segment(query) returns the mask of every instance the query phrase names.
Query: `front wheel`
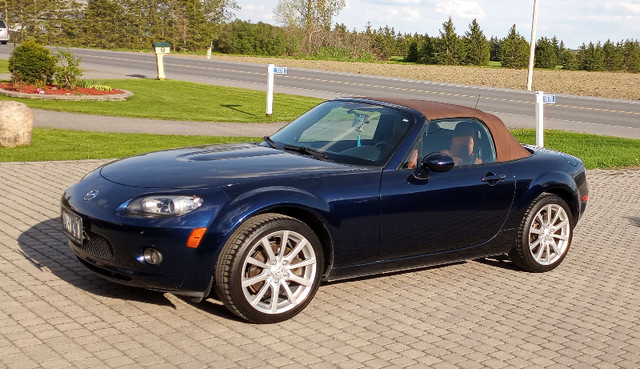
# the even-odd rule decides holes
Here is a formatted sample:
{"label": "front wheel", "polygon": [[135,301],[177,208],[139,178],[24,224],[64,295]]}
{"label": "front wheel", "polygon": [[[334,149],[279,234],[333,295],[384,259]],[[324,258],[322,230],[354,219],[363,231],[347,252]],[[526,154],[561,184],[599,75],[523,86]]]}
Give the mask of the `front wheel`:
{"label": "front wheel", "polygon": [[254,323],[273,323],[289,319],[304,309],[309,303],[315,294],[319,285],[323,266],[323,255],[319,240],[313,231],[305,224],[293,218],[278,214],[263,214],[250,219],[233,234],[223,248],[217,264],[215,277],[217,294],[228,309],[240,317]]}
{"label": "front wheel", "polygon": [[570,210],[566,202],[556,195],[545,193],[536,198],[528,209],[520,226],[516,243],[509,254],[510,257],[515,264],[525,270],[532,272],[543,272],[551,270],[558,266],[567,254],[571,243],[574,225]]}

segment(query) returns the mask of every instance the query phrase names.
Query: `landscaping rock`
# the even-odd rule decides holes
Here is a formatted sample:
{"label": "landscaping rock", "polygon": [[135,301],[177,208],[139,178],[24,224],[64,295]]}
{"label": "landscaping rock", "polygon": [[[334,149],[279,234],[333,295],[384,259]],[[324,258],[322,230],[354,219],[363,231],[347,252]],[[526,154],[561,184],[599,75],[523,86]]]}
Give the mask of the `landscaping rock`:
{"label": "landscaping rock", "polygon": [[31,110],[23,103],[12,101],[0,101],[0,146],[11,148],[24,145],[30,145],[32,136],[33,125],[34,119]]}

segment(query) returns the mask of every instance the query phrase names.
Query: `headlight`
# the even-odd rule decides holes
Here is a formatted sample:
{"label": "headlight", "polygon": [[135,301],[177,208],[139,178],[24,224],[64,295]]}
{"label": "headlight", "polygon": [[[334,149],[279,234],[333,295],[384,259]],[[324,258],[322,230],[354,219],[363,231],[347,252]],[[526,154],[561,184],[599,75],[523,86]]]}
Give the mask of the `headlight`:
{"label": "headlight", "polygon": [[180,216],[188,213],[196,209],[202,205],[203,199],[197,196],[185,196],[163,195],[147,196],[132,200],[126,207],[125,214],[136,216]]}

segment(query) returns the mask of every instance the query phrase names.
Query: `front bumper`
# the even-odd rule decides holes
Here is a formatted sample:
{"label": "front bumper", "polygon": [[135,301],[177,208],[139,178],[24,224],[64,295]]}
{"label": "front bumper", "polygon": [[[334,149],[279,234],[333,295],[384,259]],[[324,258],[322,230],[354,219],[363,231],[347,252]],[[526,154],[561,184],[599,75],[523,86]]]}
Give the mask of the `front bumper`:
{"label": "front bumper", "polygon": [[[180,217],[148,218],[134,218],[121,215],[117,211],[119,205],[130,199],[140,195],[141,190],[108,182],[92,173],[79,183],[70,187],[62,196],[61,207],[63,226],[70,241],[70,247],[81,262],[91,270],[105,279],[125,285],[192,296],[205,297],[210,287],[219,246],[215,234],[205,234],[198,248],[187,247],[186,243],[193,229],[208,226],[212,218],[211,209],[206,208]],[[162,262],[155,264],[151,263],[144,257],[146,248],[158,251],[162,256]],[[99,194],[95,197],[88,198],[87,194],[93,191]]]}
{"label": "front bumper", "polygon": [[[83,219],[83,239],[81,244],[70,238],[69,245],[73,252],[83,264],[96,274],[113,282],[125,285],[190,296],[204,297],[208,294],[213,273],[213,264],[200,250],[188,248],[185,244],[188,233],[182,230],[150,229],[135,228],[101,222],[84,215],[75,213]],[[162,254],[162,263],[154,265],[146,262],[143,251],[148,248],[152,248]]]}

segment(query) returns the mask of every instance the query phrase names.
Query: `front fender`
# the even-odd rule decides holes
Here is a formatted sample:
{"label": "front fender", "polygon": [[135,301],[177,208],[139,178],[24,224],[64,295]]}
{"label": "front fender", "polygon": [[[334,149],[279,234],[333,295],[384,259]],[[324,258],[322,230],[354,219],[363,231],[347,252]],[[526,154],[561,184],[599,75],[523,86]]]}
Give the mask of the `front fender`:
{"label": "front fender", "polygon": [[208,229],[207,233],[216,234],[215,241],[218,244],[214,259],[217,259],[222,248],[229,238],[244,222],[244,221],[257,214],[264,213],[276,208],[299,209],[306,212],[311,213],[322,222],[326,222],[326,218],[323,214],[329,213],[329,206],[326,202],[314,195],[306,191],[296,188],[285,186],[269,186],[255,189],[240,195],[222,207]]}

